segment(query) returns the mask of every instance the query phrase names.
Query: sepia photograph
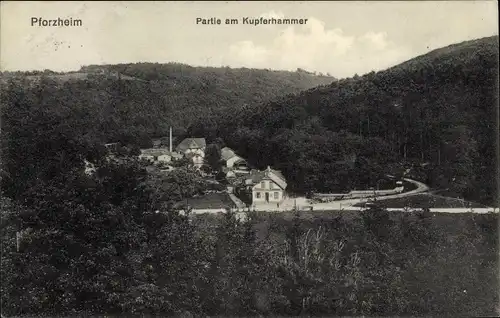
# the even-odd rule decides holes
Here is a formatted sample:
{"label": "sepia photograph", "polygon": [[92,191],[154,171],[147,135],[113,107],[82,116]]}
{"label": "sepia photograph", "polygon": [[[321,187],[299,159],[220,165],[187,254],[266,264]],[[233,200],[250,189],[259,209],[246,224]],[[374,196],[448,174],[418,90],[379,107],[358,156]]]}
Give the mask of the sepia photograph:
{"label": "sepia photograph", "polygon": [[145,317],[500,317],[500,256],[499,243],[500,173],[498,1],[465,1],[1,1],[0,6],[0,121],[1,317]]}

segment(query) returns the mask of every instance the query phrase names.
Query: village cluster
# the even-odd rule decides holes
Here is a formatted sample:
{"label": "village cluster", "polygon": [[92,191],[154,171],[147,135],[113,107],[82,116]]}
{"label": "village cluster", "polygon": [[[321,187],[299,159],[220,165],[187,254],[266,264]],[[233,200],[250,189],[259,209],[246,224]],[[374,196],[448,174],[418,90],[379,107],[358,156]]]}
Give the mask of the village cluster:
{"label": "village cluster", "polygon": [[[175,149],[173,144],[172,129],[170,129],[170,136],[152,140],[152,148],[140,149],[139,159],[149,162],[147,169],[151,173],[155,171],[162,173],[167,173],[185,164],[189,164],[196,169],[207,182],[215,185],[216,190],[209,190],[204,197],[197,197],[189,199],[190,206],[199,212],[226,207],[232,207],[238,210],[250,208],[261,210],[289,210],[298,207],[297,203],[303,208],[312,209],[313,204],[328,204],[334,201],[367,199],[376,196],[387,196],[402,193],[404,189],[402,180],[395,181],[395,187],[391,189],[371,189],[354,190],[344,193],[313,193],[311,197],[290,197],[287,193],[287,180],[281,172],[269,166],[262,170],[252,168],[247,160],[228,147],[221,148],[219,161],[222,166],[217,168],[217,176],[214,176],[214,169],[210,168],[206,155],[207,151],[206,138],[186,138],[177,144]],[[346,169],[353,168],[356,158],[355,153],[345,154],[341,160],[335,161],[339,168]],[[117,143],[105,144],[112,155],[117,151]],[[394,179],[394,176],[386,176],[390,179]],[[332,205],[327,208],[337,207]]]}
{"label": "village cluster", "polygon": [[[248,206],[265,205],[274,205],[279,207],[280,203],[286,198],[286,192],[287,183],[285,178],[281,172],[270,167],[264,170],[252,169],[246,160],[237,154],[231,148],[225,147],[221,149],[221,161],[223,164],[222,171],[227,182],[227,191],[235,201]],[[203,175],[202,167],[206,164],[205,159],[206,145],[206,138],[186,138],[179,143],[174,150],[173,145],[172,130],[170,130],[168,145],[164,145],[165,138],[153,140],[153,148],[141,149],[140,159],[146,160],[163,171],[167,172],[175,169],[175,162],[185,158],[192,162],[194,167]]]}

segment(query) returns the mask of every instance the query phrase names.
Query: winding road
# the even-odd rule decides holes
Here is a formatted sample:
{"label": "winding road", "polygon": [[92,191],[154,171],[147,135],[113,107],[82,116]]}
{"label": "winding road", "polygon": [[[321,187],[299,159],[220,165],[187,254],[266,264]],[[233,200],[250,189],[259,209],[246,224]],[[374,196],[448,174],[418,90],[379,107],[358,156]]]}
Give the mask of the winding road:
{"label": "winding road", "polygon": [[[344,210],[347,211],[360,211],[367,208],[354,206],[359,203],[365,203],[373,198],[362,198],[350,199],[321,203],[312,204],[304,197],[297,197],[295,198],[286,198],[279,206],[275,204],[266,204],[255,206],[255,211],[278,212],[292,211],[296,207],[302,210],[307,210],[312,208],[312,211]],[[390,199],[406,197],[428,192],[429,188],[426,184],[409,178],[404,178],[404,180],[415,185],[416,189],[406,192],[396,194],[377,197],[377,201],[381,201]],[[430,212],[445,213],[475,213],[479,214],[490,213],[499,213],[499,208],[430,208]],[[239,215],[244,215],[247,209],[241,201],[234,196],[232,198],[238,208],[234,211]],[[226,209],[194,209],[193,214],[214,213],[224,213]],[[388,208],[389,211],[405,211],[420,210],[420,208],[407,209],[397,208]]]}
{"label": "winding road", "polygon": [[[380,201],[390,199],[406,197],[418,194],[428,192],[429,188],[426,184],[412,179],[404,178],[403,180],[408,182],[414,184],[417,188],[413,190],[392,195],[381,196],[377,196],[377,201]],[[373,198],[358,198],[356,199],[352,199],[344,200],[343,203],[348,206],[352,206],[356,204],[366,202]],[[338,201],[341,202],[343,201]]]}
{"label": "winding road", "polygon": [[[330,210],[340,210],[357,211],[362,210],[365,208],[353,206],[359,203],[365,203],[373,198],[360,198],[341,200],[323,203],[316,203],[312,204],[304,197],[299,197],[297,198],[289,198],[282,202],[279,207],[273,204],[257,206],[254,210],[261,211],[291,211],[295,207],[302,209],[312,207],[313,211]],[[394,195],[378,196],[377,201],[406,197],[428,192],[429,188],[426,184],[409,178],[404,178],[403,180],[415,185],[416,189],[406,192],[399,193]],[[465,213],[469,212],[478,213],[498,213],[499,209],[491,208],[431,208],[430,212],[453,213]],[[401,211],[401,208],[388,208],[388,210]]]}
{"label": "winding road", "polygon": [[[278,211],[291,211],[295,206],[299,208],[309,207],[313,207],[313,210],[337,210],[352,207],[356,204],[366,202],[372,198],[359,198],[340,200],[328,202],[311,204],[305,197],[299,197],[295,198],[287,198],[278,207],[274,204],[268,204],[257,206],[255,209],[259,211],[267,211],[271,210]],[[429,187],[423,183],[412,179],[405,178],[404,180],[413,184],[418,188],[407,192],[384,196],[378,196],[376,200],[382,200],[405,197],[425,192],[429,190]],[[362,209],[358,207],[354,207],[357,209]]]}

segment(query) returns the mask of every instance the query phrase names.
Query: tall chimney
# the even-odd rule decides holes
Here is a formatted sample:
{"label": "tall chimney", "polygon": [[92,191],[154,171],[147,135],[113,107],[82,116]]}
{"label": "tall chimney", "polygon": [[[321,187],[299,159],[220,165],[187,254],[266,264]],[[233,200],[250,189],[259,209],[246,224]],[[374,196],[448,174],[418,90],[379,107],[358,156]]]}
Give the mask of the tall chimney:
{"label": "tall chimney", "polygon": [[171,153],[173,149],[172,148],[172,127],[170,127],[169,142],[169,150]]}

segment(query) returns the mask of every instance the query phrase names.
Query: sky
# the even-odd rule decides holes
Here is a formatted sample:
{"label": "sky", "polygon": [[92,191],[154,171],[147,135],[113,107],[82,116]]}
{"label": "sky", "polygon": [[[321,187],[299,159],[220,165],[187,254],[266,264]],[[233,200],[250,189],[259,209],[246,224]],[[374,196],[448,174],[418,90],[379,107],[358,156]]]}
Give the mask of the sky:
{"label": "sky", "polygon": [[[310,71],[328,73],[338,78],[348,77],[384,69],[435,49],[455,43],[499,34],[497,1],[478,1],[388,1],[270,2],[173,2],[149,1],[55,2],[1,1],[0,6],[0,67],[2,71],[33,70],[74,71],[85,65],[148,62],[168,63],[176,62],[199,66],[221,66],[294,70],[300,68]],[[245,18],[271,17],[294,19],[308,19],[306,25],[244,25],[240,22]],[[31,23],[33,18],[49,19],[80,19],[83,26],[42,27]],[[196,18],[220,18],[222,25],[196,24]],[[224,25],[225,18],[238,19],[239,25]]]}

